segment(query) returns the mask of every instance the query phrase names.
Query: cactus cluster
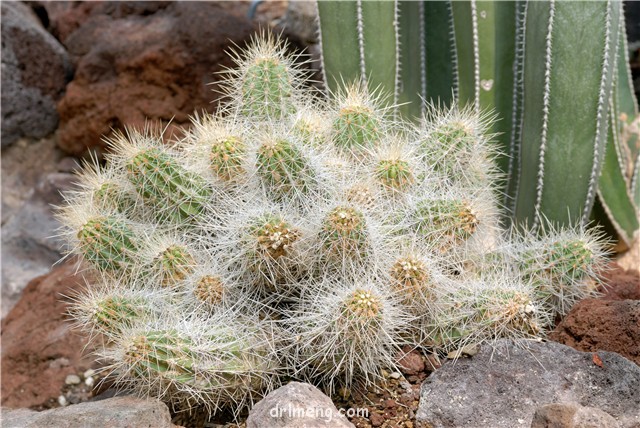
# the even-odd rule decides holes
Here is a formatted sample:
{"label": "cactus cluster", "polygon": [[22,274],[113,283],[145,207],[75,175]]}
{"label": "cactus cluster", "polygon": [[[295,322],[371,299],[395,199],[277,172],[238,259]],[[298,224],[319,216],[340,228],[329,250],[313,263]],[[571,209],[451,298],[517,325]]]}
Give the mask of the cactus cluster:
{"label": "cactus cluster", "polygon": [[168,401],[176,411],[229,409],[237,414],[284,379],[303,379],[329,390],[375,382],[383,368],[391,368],[406,344],[449,352],[471,342],[479,343],[501,338],[536,338],[577,300],[593,293],[606,258],[602,243],[595,234],[576,228],[527,234],[501,227],[488,119],[469,108],[430,108],[419,125],[399,120],[381,94],[369,91],[366,82],[356,82],[327,102],[305,85],[305,75],[286,53],[286,46],[270,36],[257,37],[246,52],[234,54],[238,66],[228,74],[228,98],[221,113],[198,115],[184,137],[167,145],[151,127],[114,136],[104,167],[88,166],[81,176],[79,190],[68,194],[59,215],[70,244],[70,254],[78,254],[97,279],[76,301],[71,314],[95,340],[96,352],[111,364],[108,368],[122,387]]}

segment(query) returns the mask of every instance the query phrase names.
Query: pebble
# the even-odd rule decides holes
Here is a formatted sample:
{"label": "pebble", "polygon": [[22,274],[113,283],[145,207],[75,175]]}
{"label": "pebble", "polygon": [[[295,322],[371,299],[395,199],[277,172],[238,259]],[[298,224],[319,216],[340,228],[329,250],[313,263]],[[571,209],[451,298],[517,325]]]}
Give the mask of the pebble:
{"label": "pebble", "polygon": [[91,369],[89,369],[84,372],[83,377],[86,378],[92,377],[95,373],[95,370]]}
{"label": "pebble", "polygon": [[461,357],[470,357],[475,355],[478,353],[479,347],[475,344],[469,344],[471,345],[466,345],[459,349],[448,353],[447,356],[448,359],[457,359]]}
{"label": "pebble", "polygon": [[68,402],[65,396],[64,395],[60,395],[58,398],[58,403],[63,407],[68,405]]}
{"label": "pebble", "polygon": [[93,386],[95,382],[93,377],[90,376],[85,379],[85,384],[90,387],[92,387]]}
{"label": "pebble", "polygon": [[394,379],[398,379],[402,376],[400,372],[392,372],[390,375],[390,377]]}
{"label": "pebble", "polygon": [[371,413],[369,416],[369,422],[370,420],[372,426],[375,427],[381,426],[384,422],[384,417],[381,415],[377,413]]}
{"label": "pebble", "polygon": [[65,384],[70,385],[75,385],[80,383],[81,381],[80,377],[74,374],[71,374],[67,376],[65,380]]}

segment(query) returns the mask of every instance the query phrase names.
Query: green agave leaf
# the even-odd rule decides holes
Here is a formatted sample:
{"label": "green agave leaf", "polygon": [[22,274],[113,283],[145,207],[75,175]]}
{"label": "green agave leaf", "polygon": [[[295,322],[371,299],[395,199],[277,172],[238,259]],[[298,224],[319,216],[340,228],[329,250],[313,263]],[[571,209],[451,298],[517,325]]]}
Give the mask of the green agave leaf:
{"label": "green agave leaf", "polygon": [[609,98],[612,88],[621,11],[618,2],[550,2],[528,2],[525,22],[524,105],[521,152],[522,160],[516,199],[516,218],[518,222],[536,226],[540,213],[553,222],[564,224],[587,220],[593,204],[607,137]]}
{"label": "green agave leaf", "polygon": [[424,78],[425,57],[424,44],[424,2],[418,1],[406,1],[399,1],[398,29],[400,53],[399,78],[397,90],[398,96],[397,101],[400,105],[399,109],[404,118],[411,118],[419,117],[423,110],[421,97],[426,97],[426,82]]}
{"label": "green agave leaf", "polygon": [[397,78],[399,59],[397,25],[398,6],[397,1],[384,1],[380,0],[370,1],[327,1],[319,0],[317,4],[319,14],[322,51],[325,80],[331,90],[335,90],[343,83],[366,77],[371,88],[381,88],[385,93],[394,95],[391,101],[396,102],[398,97]]}
{"label": "green agave leaf", "polygon": [[456,83],[456,53],[453,26],[453,13],[451,1],[423,1],[424,11],[424,37],[423,35],[425,61],[423,74],[424,78],[424,86],[425,100],[432,103],[440,103],[445,106],[449,106],[453,100]]}
{"label": "green agave leaf", "polygon": [[612,106],[609,114],[610,124],[604,162],[598,185],[598,197],[611,223],[620,237],[629,246],[635,231],[639,228],[638,213],[621,167],[622,160],[620,153],[616,127],[616,109]]}

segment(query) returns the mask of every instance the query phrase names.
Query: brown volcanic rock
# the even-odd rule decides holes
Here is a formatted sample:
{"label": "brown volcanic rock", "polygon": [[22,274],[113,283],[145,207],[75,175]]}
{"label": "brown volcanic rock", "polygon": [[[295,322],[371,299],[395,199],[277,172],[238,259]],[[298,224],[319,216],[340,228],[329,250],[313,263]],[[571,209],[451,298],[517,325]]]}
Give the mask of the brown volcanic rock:
{"label": "brown volcanic rock", "polygon": [[640,300],[614,300],[586,299],[576,304],[573,308],[550,335],[550,339],[582,351],[592,351],[603,350],[617,353],[640,365]]}
{"label": "brown volcanic rock", "polygon": [[[121,128],[125,125],[144,126],[145,122],[168,124],[171,120],[174,127],[189,124],[188,115],[200,110],[214,111],[217,85],[208,85],[221,78],[213,74],[233,64],[224,52],[231,43],[244,44],[255,27],[246,17],[249,3],[223,2],[125,2],[102,4],[87,12],[76,11],[78,22],[67,22],[69,27],[80,25],[64,39],[71,58],[76,62],[76,74],[58,108],[60,119],[59,146],[69,153],[79,155],[90,147],[104,150],[103,135],[109,135],[113,128]],[[52,22],[60,28],[65,28],[63,17],[57,17]],[[66,13],[71,14],[76,10],[72,8]],[[83,13],[89,14],[85,21]]]}
{"label": "brown volcanic rock", "polygon": [[640,300],[640,272],[633,270],[625,270],[616,263],[612,263],[609,265],[610,269],[603,276],[603,280],[606,285],[606,289],[600,290],[605,294],[601,299],[612,300],[626,300],[624,299]]}
{"label": "brown volcanic rock", "polygon": [[26,288],[21,299],[2,322],[2,348],[1,352],[2,376],[1,394],[3,407],[51,407],[51,399],[59,396],[67,375],[79,373],[91,367],[92,359],[85,355],[86,338],[71,330],[71,325],[66,314],[70,299],[65,297],[84,286],[82,275],[76,275],[76,263],[68,262],[52,270],[49,274],[38,277],[31,281]]}
{"label": "brown volcanic rock", "polygon": [[596,299],[586,299],[577,303],[549,336],[551,340],[570,346],[578,350],[594,352],[600,350],[615,352],[620,354],[640,365],[640,275],[637,271],[625,270],[615,263],[611,263],[608,270],[603,276],[603,282],[607,285],[602,291],[603,295]]}

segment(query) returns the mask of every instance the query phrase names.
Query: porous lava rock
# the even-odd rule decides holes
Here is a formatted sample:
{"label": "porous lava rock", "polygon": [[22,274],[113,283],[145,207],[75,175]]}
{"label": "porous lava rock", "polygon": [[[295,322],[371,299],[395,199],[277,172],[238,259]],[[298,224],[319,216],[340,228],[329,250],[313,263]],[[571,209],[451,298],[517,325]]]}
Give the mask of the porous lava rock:
{"label": "porous lava rock", "polygon": [[61,393],[67,375],[80,373],[92,367],[95,363],[86,350],[87,338],[73,330],[67,311],[71,302],[71,296],[86,284],[82,274],[77,274],[77,264],[72,260],[44,275],[36,278],[27,285],[20,300],[13,309],[3,320],[1,338],[2,342],[1,359],[2,381],[1,388],[2,406],[11,408],[22,407],[47,408],[56,405],[55,400]]}
{"label": "porous lava rock", "polygon": [[249,6],[248,2],[104,2],[94,6],[72,7],[52,12],[52,25],[63,39],[76,68],[75,76],[57,107],[60,117],[59,146],[72,155],[81,155],[89,148],[102,152],[106,146],[103,137],[111,135],[114,129],[121,129],[126,125],[140,128],[148,124],[166,127],[165,138],[189,123],[189,115],[202,110],[213,111],[217,105],[213,103],[218,97],[220,75],[215,73],[233,65],[225,51],[233,44],[244,45],[255,27],[246,15]]}

